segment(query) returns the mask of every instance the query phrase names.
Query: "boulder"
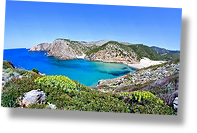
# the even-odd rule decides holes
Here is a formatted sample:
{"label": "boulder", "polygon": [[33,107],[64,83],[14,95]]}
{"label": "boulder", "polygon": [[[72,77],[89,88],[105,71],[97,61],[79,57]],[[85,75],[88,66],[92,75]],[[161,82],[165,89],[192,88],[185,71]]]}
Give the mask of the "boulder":
{"label": "boulder", "polygon": [[30,91],[25,94],[24,93],[24,97],[20,98],[19,103],[21,107],[27,107],[31,104],[41,104],[45,103],[45,97],[46,97],[44,92],[39,90],[32,90]]}
{"label": "boulder", "polygon": [[176,110],[178,110],[178,97],[176,97],[173,102],[173,108]]}

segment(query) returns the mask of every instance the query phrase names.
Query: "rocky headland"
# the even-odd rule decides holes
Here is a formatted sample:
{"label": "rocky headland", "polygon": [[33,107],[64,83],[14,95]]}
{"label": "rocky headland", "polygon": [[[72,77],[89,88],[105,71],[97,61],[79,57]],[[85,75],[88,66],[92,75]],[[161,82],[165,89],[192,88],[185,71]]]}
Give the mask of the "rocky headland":
{"label": "rocky headland", "polygon": [[51,44],[45,43],[41,43],[31,48],[29,51],[48,51],[50,46],[51,46]]}
{"label": "rocky headland", "polygon": [[69,40],[59,39],[54,40],[51,44],[45,43],[39,44],[31,48],[29,51],[47,51],[46,55],[48,56],[52,56],[59,59],[60,60],[72,60],[78,58],[83,58],[84,56],[84,51],[88,50],[87,49],[86,47],[82,45],[80,46],[76,44],[78,42],[73,42]]}

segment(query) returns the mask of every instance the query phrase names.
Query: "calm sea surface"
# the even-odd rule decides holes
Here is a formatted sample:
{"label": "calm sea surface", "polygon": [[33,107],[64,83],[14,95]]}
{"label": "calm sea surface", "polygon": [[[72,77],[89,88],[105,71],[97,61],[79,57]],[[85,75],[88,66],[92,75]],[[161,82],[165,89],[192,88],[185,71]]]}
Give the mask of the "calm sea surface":
{"label": "calm sea surface", "polygon": [[129,72],[134,72],[135,70],[127,66],[128,65],[113,63],[106,63],[94,61],[88,61],[83,59],[71,60],[59,60],[53,57],[49,57],[45,56],[45,52],[28,52],[29,49],[11,49],[7,50],[7,48],[4,52],[3,59],[6,60],[10,60],[14,65],[15,66],[22,69],[26,69],[31,70],[34,68],[38,69],[41,73],[44,73],[48,75],[61,75],[68,76],[70,79],[79,81],[79,82],[88,86],[93,86],[97,84],[98,80],[102,79],[106,79],[115,78],[126,74]]}

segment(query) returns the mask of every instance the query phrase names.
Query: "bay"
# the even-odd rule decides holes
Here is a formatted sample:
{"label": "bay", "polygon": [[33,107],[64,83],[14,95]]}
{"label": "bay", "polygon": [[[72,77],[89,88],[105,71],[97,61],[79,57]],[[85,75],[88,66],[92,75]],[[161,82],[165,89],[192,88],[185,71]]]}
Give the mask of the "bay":
{"label": "bay", "polygon": [[12,62],[17,68],[22,69],[32,70],[34,68],[38,69],[41,73],[45,73],[47,75],[59,75],[68,76],[70,79],[79,81],[79,82],[88,86],[93,86],[97,84],[99,80],[104,79],[109,79],[114,78],[125,75],[129,72],[133,72],[136,70],[129,67],[125,64],[111,63],[106,63],[94,61],[88,61],[84,59],[68,60],[59,60],[53,57],[48,57],[45,55],[46,51],[36,52],[28,52],[29,49],[23,48],[19,48],[21,49],[4,49],[3,58],[4,60],[8,60]]}

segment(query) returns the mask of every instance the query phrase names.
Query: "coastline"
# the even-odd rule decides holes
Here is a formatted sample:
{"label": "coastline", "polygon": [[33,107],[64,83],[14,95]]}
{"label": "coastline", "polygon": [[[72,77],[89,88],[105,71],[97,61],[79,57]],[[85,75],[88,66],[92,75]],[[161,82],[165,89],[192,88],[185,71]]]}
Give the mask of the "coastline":
{"label": "coastline", "polygon": [[[150,60],[149,58],[143,57],[140,61],[139,63],[128,63],[124,61],[123,62],[121,61],[110,61],[96,60],[87,60],[90,61],[98,61],[106,63],[115,63],[128,65],[130,67],[134,69],[141,69],[147,67],[156,65],[161,64],[167,62],[165,61],[158,61]],[[84,57],[83,59],[85,59]]]}
{"label": "coastline", "polygon": [[[139,63],[128,63],[125,61],[121,61],[107,60],[109,61],[105,60],[98,59],[94,60],[88,60],[89,61],[97,61],[107,63],[112,63],[125,64],[134,69],[140,69],[154,65],[156,65],[161,64],[167,62],[165,61],[157,61],[151,60],[145,57],[143,57],[140,61]],[[75,59],[85,59],[87,60],[85,57],[86,55],[84,54],[80,56],[75,57],[77,58]],[[20,49],[30,49],[28,48],[14,48],[10,49],[3,49],[5,50]],[[37,50],[32,51],[28,50],[28,52],[41,52],[39,51],[35,51]],[[47,57],[53,57],[55,56],[51,56],[47,55]],[[75,60],[74,58],[73,60]]]}

